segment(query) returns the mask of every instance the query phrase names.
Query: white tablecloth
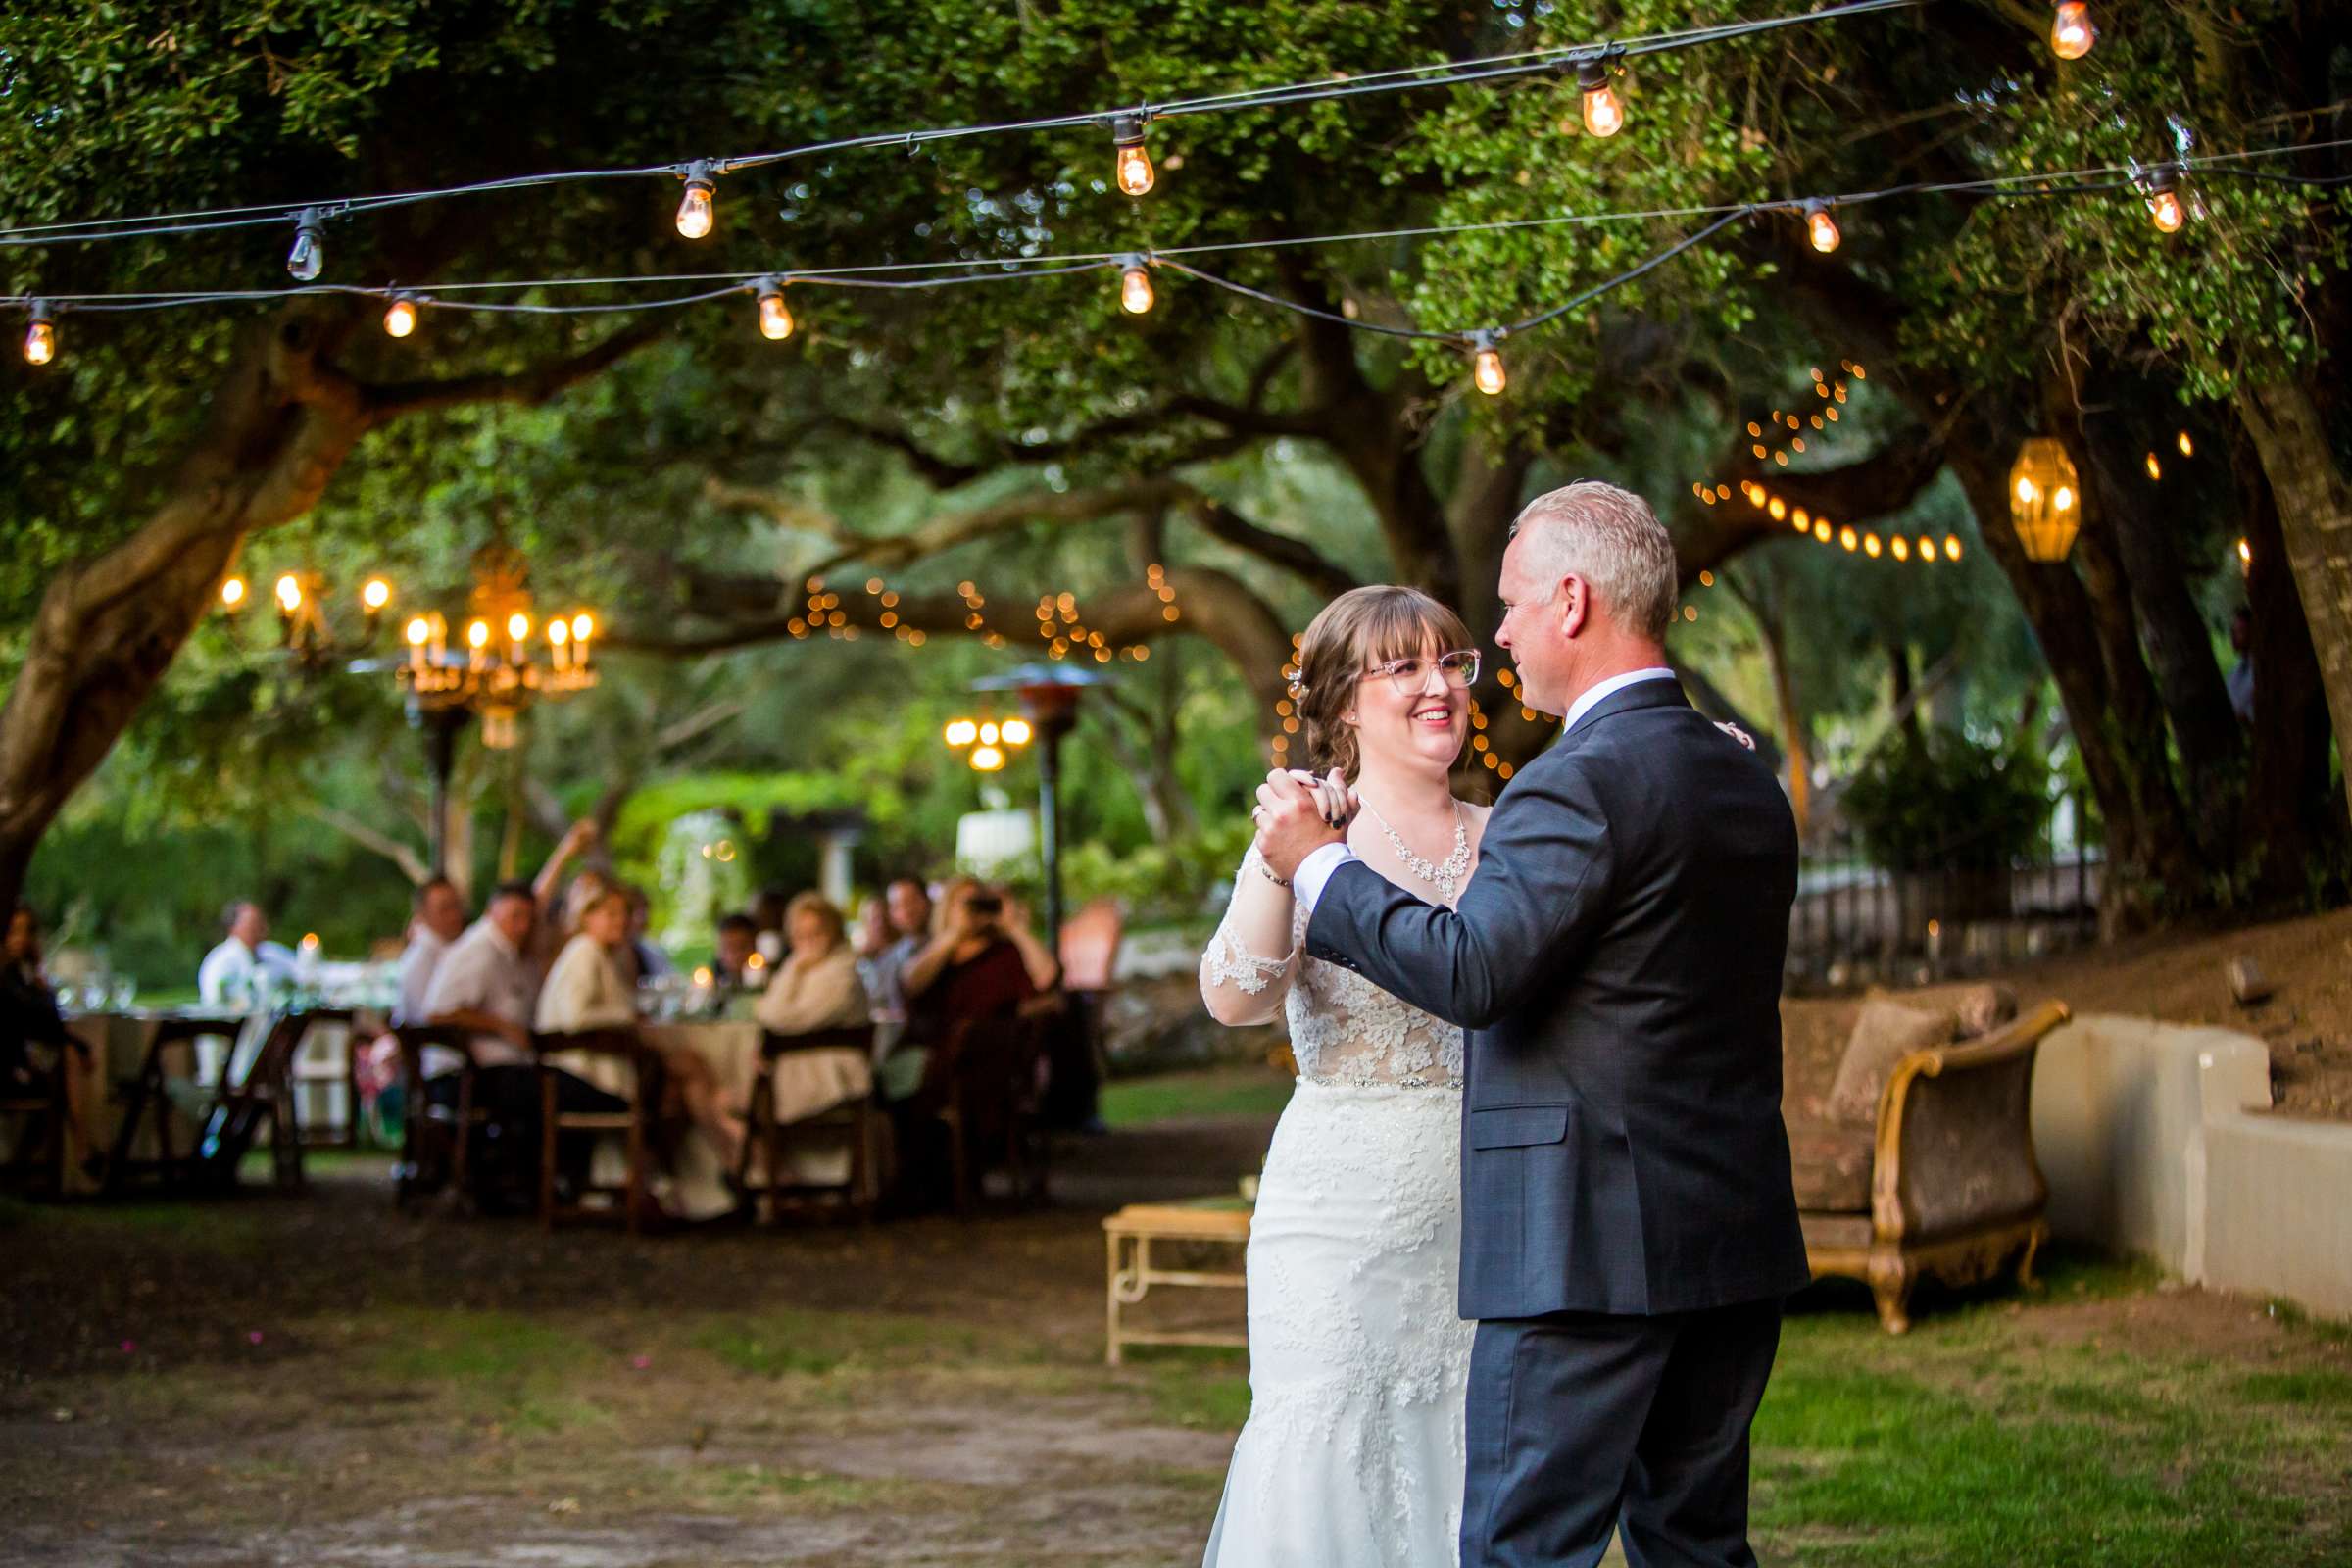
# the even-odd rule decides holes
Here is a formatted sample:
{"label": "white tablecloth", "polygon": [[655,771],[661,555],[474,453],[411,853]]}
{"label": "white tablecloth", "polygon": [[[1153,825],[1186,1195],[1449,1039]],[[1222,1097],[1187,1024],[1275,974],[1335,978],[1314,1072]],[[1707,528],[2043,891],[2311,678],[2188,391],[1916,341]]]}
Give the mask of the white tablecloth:
{"label": "white tablecloth", "polygon": [[[792,1053],[779,1059],[772,1072],[777,1117],[785,1123],[817,1114],[872,1091],[871,1065],[863,1052],[842,1049]],[[643,1043],[663,1053],[689,1049],[711,1065],[723,1098],[746,1106],[760,1060],[761,1026],[752,1021],[721,1020],[695,1022],[646,1022],[638,1027]],[[684,1140],[662,1200],[672,1212],[694,1219],[710,1218],[733,1207],[722,1149],[698,1126]],[[556,1054],[549,1061],[613,1094],[634,1097],[633,1072],[618,1058],[585,1054]],[[808,1149],[795,1154],[793,1180],[831,1183],[847,1179],[848,1149]],[[619,1139],[600,1140],[596,1180],[618,1182],[625,1158]],[[760,1156],[755,1152],[752,1182],[760,1185]]]}

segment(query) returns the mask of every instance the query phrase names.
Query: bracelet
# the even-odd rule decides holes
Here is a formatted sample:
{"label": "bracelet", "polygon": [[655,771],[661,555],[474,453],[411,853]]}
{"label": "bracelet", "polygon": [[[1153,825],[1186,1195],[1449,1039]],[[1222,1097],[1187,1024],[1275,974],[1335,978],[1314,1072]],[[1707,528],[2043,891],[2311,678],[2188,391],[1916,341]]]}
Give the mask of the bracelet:
{"label": "bracelet", "polygon": [[1270,881],[1279,887],[1287,889],[1291,886],[1290,881],[1275,874],[1261,858],[1257,863],[1257,869]]}

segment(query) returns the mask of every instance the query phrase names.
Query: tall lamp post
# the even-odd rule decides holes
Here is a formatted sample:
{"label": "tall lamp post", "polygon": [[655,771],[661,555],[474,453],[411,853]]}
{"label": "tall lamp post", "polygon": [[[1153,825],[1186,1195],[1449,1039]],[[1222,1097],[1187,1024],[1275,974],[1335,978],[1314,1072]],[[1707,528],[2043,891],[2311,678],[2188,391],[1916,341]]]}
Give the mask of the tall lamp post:
{"label": "tall lamp post", "polygon": [[973,690],[981,692],[1010,691],[1018,695],[1023,714],[1040,745],[1040,843],[1045,878],[1045,911],[1048,951],[1058,955],[1063,912],[1058,808],[1059,748],[1062,740],[1075,726],[1080,699],[1086,687],[1111,685],[1110,677],[1060,663],[1034,663],[973,683]]}

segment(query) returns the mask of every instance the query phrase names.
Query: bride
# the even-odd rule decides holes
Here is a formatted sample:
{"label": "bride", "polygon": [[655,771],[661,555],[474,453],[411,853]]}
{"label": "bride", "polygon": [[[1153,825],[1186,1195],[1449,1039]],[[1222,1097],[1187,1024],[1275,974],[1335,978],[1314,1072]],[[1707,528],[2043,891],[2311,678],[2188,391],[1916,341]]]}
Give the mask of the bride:
{"label": "bride", "polygon": [[[1266,1155],[1247,1257],[1251,1412],[1239,1440],[1206,1554],[1206,1568],[1446,1568],[1456,1562],[1465,1462],[1463,1413],[1473,1327],[1456,1317],[1462,1034],[1347,970],[1303,956],[1304,915],[1253,845],[1243,859],[1230,907],[1201,959],[1206,1008],[1224,1024],[1260,1024],[1284,1009],[1300,1077]],[[1312,765],[1339,775],[1318,787],[1335,821],[1350,783],[1361,806],[1348,832],[1352,853],[1413,896],[1451,906],[1470,878],[1488,809],[1453,798],[1448,774],[1465,739],[1478,656],[1456,614],[1413,588],[1381,585],[1347,592],[1319,613],[1302,638],[1297,700]]]}

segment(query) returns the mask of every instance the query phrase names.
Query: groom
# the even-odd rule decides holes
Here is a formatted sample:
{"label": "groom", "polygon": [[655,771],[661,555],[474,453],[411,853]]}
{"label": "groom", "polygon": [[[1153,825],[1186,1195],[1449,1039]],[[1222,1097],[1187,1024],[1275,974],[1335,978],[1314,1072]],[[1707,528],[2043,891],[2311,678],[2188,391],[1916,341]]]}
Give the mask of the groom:
{"label": "groom", "polygon": [[1263,855],[1311,910],[1306,949],[1468,1030],[1460,1313],[1477,1320],[1467,1410],[1468,1464],[1461,1559],[1466,1568],[1579,1568],[1598,1562],[1616,1526],[1634,1568],[1754,1564],[1746,1539],[1749,1427],[1777,1351],[1782,1298],[1808,1281],[1782,1115],[1779,995],[1797,862],[1792,813],[1765,763],[1691,709],[1664,661],[1678,579],[1670,538],[1642,499],[1589,480],[1539,497],[1520,514],[1501,567],[1498,645],[1512,653],[1526,705],[1566,716],[1562,738],[1512,780],[1489,819],[1475,874],[1454,911],[1422,903],[1355,860],[1303,787],[1280,772],[1264,788]]}

